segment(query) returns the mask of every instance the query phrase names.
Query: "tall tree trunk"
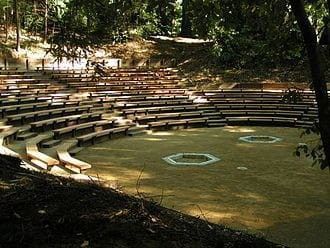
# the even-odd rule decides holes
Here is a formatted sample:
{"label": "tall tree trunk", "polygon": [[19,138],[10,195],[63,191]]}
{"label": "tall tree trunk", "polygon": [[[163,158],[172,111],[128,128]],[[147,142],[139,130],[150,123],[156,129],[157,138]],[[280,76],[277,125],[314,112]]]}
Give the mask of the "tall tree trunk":
{"label": "tall tree trunk", "polygon": [[[37,14],[37,4],[36,0],[33,0],[33,13],[35,17]],[[33,31],[34,36],[36,36],[37,32],[37,25],[35,25]]]}
{"label": "tall tree trunk", "polygon": [[191,22],[189,18],[188,12],[189,0],[183,0],[182,3],[182,17],[181,30],[180,35],[184,37],[191,37],[192,35]]}
{"label": "tall tree trunk", "polygon": [[320,48],[317,41],[317,37],[315,29],[312,26],[309,20],[305,10],[303,0],[290,0],[291,5],[304,39],[308,55],[310,65],[312,80],[313,87],[315,91],[316,98],[318,109],[319,123],[320,133],[326,159],[326,163],[321,165],[322,170],[323,168],[330,167],[330,114],[328,97],[327,88],[323,66],[321,57]]}
{"label": "tall tree trunk", "polygon": [[163,1],[159,1],[158,7],[157,10],[160,22],[160,29],[162,34],[166,35],[166,30],[167,32],[166,27],[167,23],[166,18],[166,7],[164,2]]}
{"label": "tall tree trunk", "polygon": [[4,11],[5,25],[5,43],[9,42],[8,41],[8,37],[9,21],[9,10],[8,12],[9,6],[5,6],[7,7],[4,7]]}
{"label": "tall tree trunk", "polygon": [[47,41],[48,35],[48,0],[45,0],[45,6],[44,21],[44,43],[48,42]]}
{"label": "tall tree trunk", "polygon": [[20,49],[20,35],[21,37],[20,23],[19,6],[19,0],[14,0],[14,10],[15,14],[16,30],[16,50],[19,51]]}

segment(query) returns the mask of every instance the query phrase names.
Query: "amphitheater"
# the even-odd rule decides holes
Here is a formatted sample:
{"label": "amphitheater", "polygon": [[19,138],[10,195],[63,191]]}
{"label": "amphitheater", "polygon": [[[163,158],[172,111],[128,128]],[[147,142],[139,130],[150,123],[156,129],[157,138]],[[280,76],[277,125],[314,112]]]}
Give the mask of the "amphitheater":
{"label": "amphitheater", "polygon": [[[175,68],[104,68],[105,75],[96,77],[93,69],[71,69],[41,68],[37,70],[0,70],[0,96],[1,110],[0,133],[0,147],[1,153],[19,156],[27,165],[35,169],[78,178],[105,179],[130,193],[147,194],[158,199],[167,206],[217,222],[259,233],[276,241],[296,245],[295,237],[300,236],[299,247],[311,247],[309,242],[319,242],[315,247],[325,247],[330,244],[326,237],[323,242],[316,238],[327,234],[325,227],[330,223],[329,181],[326,174],[310,166],[311,161],[291,156],[299,140],[300,128],[311,127],[318,117],[314,93],[308,89],[302,90],[302,98],[293,103],[282,101],[286,89],[236,88],[228,90],[199,90],[182,87],[180,76]],[[309,231],[315,227],[318,222],[318,234]],[[245,142],[244,137],[249,141],[261,144]],[[298,230],[304,223],[305,229]],[[167,163],[168,156],[173,163]]]}

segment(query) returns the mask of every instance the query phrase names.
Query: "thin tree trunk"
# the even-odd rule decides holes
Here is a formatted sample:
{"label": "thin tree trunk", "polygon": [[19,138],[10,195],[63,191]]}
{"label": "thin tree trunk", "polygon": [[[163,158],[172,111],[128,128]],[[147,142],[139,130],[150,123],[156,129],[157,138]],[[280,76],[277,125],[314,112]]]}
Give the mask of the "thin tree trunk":
{"label": "thin tree trunk", "polygon": [[330,167],[330,115],[327,88],[324,71],[321,57],[320,48],[317,41],[317,37],[315,29],[312,26],[305,11],[304,4],[302,0],[290,0],[291,5],[304,39],[308,55],[310,65],[312,80],[313,87],[315,91],[316,98],[318,109],[319,123],[320,133],[326,159],[325,164],[321,165],[322,170],[323,168]]}
{"label": "thin tree trunk", "polygon": [[166,11],[166,7],[167,1],[159,1],[158,8],[158,17],[159,15],[160,23],[161,27],[160,27],[162,34],[167,35],[168,33],[168,29],[167,29],[169,26],[168,17]]}
{"label": "thin tree trunk", "polygon": [[18,1],[20,0],[14,0],[14,10],[15,14],[16,30],[16,51],[19,51],[20,49],[20,35],[21,37],[20,23],[19,6]]}
{"label": "thin tree trunk", "polygon": [[9,6],[6,6],[4,9],[5,26],[5,43],[9,42],[8,41],[8,37],[9,21],[9,15],[8,11],[9,12],[8,10]]}
{"label": "thin tree trunk", "polygon": [[188,12],[189,0],[183,0],[182,3],[182,17],[181,30],[180,35],[184,37],[192,37],[191,22],[189,18]]}
{"label": "thin tree trunk", "polygon": [[[33,0],[33,11],[34,17],[37,16],[37,4],[36,0]],[[33,30],[33,35],[36,36],[37,32],[37,26],[36,24]]]}
{"label": "thin tree trunk", "polygon": [[48,0],[45,0],[45,6],[44,21],[44,43],[48,42],[47,41],[48,35]]}

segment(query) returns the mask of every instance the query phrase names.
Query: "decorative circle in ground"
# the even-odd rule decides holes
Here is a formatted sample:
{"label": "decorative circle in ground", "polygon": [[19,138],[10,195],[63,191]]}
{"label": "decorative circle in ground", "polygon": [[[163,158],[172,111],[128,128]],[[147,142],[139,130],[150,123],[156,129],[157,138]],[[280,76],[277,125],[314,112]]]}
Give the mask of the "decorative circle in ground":
{"label": "decorative circle in ground", "polygon": [[210,154],[202,153],[176,153],[178,154],[174,154],[164,157],[163,160],[172,165],[192,166],[194,165],[203,166],[207,165],[220,161],[220,159]]}
{"label": "decorative circle in ground", "polygon": [[281,141],[282,139],[277,137],[271,136],[266,136],[262,135],[258,136],[256,135],[254,136],[244,136],[239,138],[239,140],[250,143],[275,143]]}

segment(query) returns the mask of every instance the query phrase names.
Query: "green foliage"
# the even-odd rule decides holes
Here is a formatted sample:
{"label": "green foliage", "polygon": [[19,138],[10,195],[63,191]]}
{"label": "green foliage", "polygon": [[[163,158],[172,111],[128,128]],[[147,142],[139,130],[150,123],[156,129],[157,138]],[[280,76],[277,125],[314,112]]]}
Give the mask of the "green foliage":
{"label": "green foliage", "polygon": [[[301,58],[302,53],[300,46],[299,31],[293,20],[293,16],[289,9],[285,0],[275,0],[271,1],[257,1],[253,2],[249,1],[223,1],[223,5],[218,8],[217,12],[213,12],[213,18],[209,17],[214,22],[214,29],[209,29],[208,34],[215,42],[214,52],[219,59],[219,63],[229,66],[242,67],[255,67],[256,65],[269,66],[273,66],[282,63],[290,63],[295,60]],[[211,9],[216,9],[214,2]]]}
{"label": "green foliage", "polygon": [[[221,66],[244,67],[290,65],[296,61],[301,61],[304,54],[301,42],[300,33],[287,0],[254,1],[246,0],[239,1],[221,0],[190,0],[187,9],[187,14],[192,25],[193,35],[200,38],[206,38],[214,40],[213,52]],[[57,56],[66,56],[75,57],[82,49],[86,51],[92,46],[97,46],[105,43],[124,42],[133,34],[137,34],[146,37],[153,35],[164,35],[175,36],[179,34],[182,14],[182,1],[175,0],[48,0],[48,25],[50,32],[54,30],[55,34],[51,41],[53,45],[51,51]],[[31,32],[38,33],[44,33],[44,26],[45,0],[20,0],[22,27]],[[306,8],[314,26],[320,33],[324,28],[326,21],[330,19],[325,0],[308,1]],[[0,0],[1,12],[6,4],[12,5],[11,0]]]}
{"label": "green foliage", "polygon": [[100,0],[96,1],[78,0],[73,0],[67,3],[63,16],[57,20],[59,30],[54,36],[52,41],[53,45],[51,51],[56,56],[59,58],[65,57],[76,58],[82,54],[88,52],[91,47],[114,42],[124,42],[128,36],[128,32],[131,27],[132,11],[133,4],[129,1],[116,1]]}
{"label": "green foliage", "polygon": [[285,103],[290,103],[295,104],[299,102],[303,101],[303,96],[302,91],[295,87],[294,88],[290,88],[285,91],[283,96],[282,98],[282,102]]}
{"label": "green foliage", "polygon": [[[220,1],[210,0],[193,0],[190,6],[190,11],[192,18],[194,33],[200,37],[213,39],[215,42],[214,53],[218,59],[218,63],[224,66],[237,67],[244,67],[267,66],[290,65],[298,61],[302,61],[305,51],[300,47],[303,47],[300,32],[290,7],[287,0],[255,1],[244,0],[242,1],[234,1],[224,0]],[[320,31],[324,25],[324,19],[328,16],[325,0],[317,0],[307,5],[307,10],[315,28]]]}
{"label": "green foliage", "polygon": [[312,128],[308,128],[302,132],[301,137],[311,135],[316,136],[316,138],[310,140],[306,143],[302,143],[298,144],[294,153],[294,155],[299,157],[303,155],[308,158],[312,159],[312,166],[319,165],[321,169],[326,169],[327,165],[324,152],[322,143],[321,141],[319,128],[318,123],[315,123]]}

